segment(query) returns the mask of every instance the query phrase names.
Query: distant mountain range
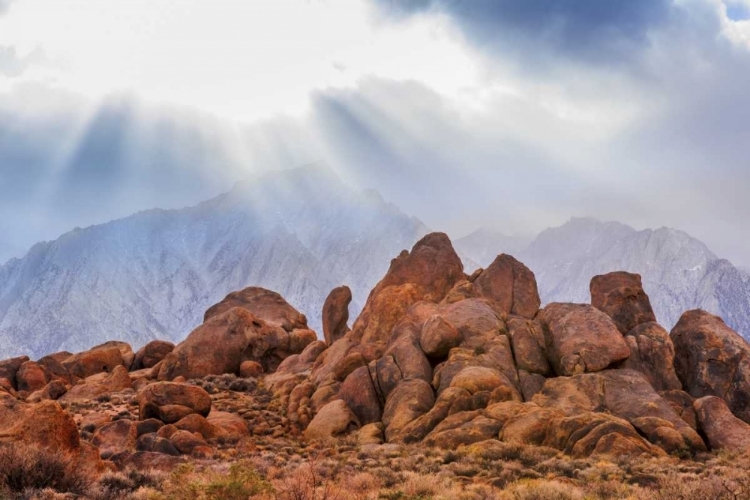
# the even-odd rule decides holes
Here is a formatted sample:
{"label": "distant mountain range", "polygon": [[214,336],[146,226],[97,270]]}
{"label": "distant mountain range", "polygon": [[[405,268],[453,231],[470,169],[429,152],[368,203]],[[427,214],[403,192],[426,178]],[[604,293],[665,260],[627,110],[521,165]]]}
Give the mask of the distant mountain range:
{"label": "distant mountain range", "polygon": [[358,313],[370,290],[388,268],[391,259],[429,231],[420,221],[404,214],[373,192],[358,192],[324,168],[312,167],[281,172],[238,184],[232,191],[194,207],[178,210],[148,210],[120,220],[67,233],[55,241],[36,244],[23,259],[13,259],[0,268],[0,358],[23,353],[37,357],[60,350],[77,351],[111,339],[123,339],[137,347],[155,338],[181,340],[202,321],[204,311],[230,292],[253,284],[276,290],[307,315],[311,326],[320,333],[320,310],[330,289],[347,283],[353,291],[352,314]]}
{"label": "distant mountain range", "polygon": [[589,284],[592,276],[618,270],[641,273],[645,290],[649,294],[658,319],[666,328],[671,328],[685,310],[701,308],[721,316],[730,325],[744,336],[750,339],[750,274],[713,254],[704,243],[681,231],[665,228],[639,231],[618,222],[603,222],[590,218],[574,218],[562,226],[544,231],[528,244],[502,236],[485,229],[456,241],[456,247],[482,265],[488,265],[492,258],[490,248],[497,248],[497,243],[507,239],[506,248],[535,272],[543,303],[566,301],[590,302]]}
{"label": "distant mountain range", "polygon": [[[430,231],[424,224],[383,200],[377,193],[356,191],[325,168],[308,167],[274,173],[239,184],[231,191],[194,207],[177,210],[148,210],[120,220],[67,233],[55,241],[36,244],[22,259],[13,259],[0,268],[0,359],[21,353],[36,357],[61,350],[77,351],[111,339],[122,339],[137,347],[155,338],[179,341],[201,322],[205,309],[231,292],[254,284],[275,290],[307,315],[311,326],[320,333],[320,309],[330,289],[345,283],[353,290],[351,317],[357,316],[368,294],[387,269],[392,258]],[[535,271],[544,303],[557,300],[589,302],[588,284],[593,275],[620,269],[641,273],[660,322],[670,328],[684,311],[698,306],[720,315],[746,337],[750,336],[750,275],[714,255],[703,243],[678,230],[666,229],[637,231],[620,223],[605,223],[590,219],[574,219],[563,226],[545,231],[532,240],[509,237],[485,228],[454,242],[468,269],[489,264],[499,252],[513,254]]]}

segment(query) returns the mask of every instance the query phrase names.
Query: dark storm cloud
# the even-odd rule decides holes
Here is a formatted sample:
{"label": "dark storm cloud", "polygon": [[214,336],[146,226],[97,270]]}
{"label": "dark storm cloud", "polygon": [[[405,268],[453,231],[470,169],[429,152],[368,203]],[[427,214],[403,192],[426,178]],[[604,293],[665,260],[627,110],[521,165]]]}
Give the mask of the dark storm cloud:
{"label": "dark storm cloud", "polygon": [[619,0],[615,1],[587,0],[415,0],[408,1],[389,0],[373,0],[385,13],[400,16],[426,12],[446,13],[454,19],[467,39],[483,49],[508,55],[515,54],[522,57],[525,63],[549,61],[558,56],[600,63],[615,63],[632,58],[635,51],[648,44],[650,31],[663,25],[670,16],[671,0]]}

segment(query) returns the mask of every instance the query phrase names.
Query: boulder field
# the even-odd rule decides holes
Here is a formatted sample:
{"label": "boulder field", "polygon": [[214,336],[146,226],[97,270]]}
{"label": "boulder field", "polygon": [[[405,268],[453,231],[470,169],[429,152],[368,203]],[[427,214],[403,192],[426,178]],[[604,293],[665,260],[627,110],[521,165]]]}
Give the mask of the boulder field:
{"label": "boulder field", "polygon": [[[58,352],[35,361],[22,357],[0,361],[0,445],[22,441],[71,453],[95,471],[133,462],[156,468],[181,460],[180,456],[208,457],[216,440],[244,446],[256,435],[287,434],[310,440],[329,440],[355,433],[360,444],[419,443],[449,449],[490,440],[555,449],[574,457],[686,456],[706,450],[743,450],[750,446],[750,345],[719,318],[701,310],[687,311],[670,334],[659,325],[638,275],[618,271],[591,279],[591,304],[553,303],[542,306],[533,272],[510,255],[500,255],[486,268],[467,275],[446,234],[431,233],[393,259],[385,276],[371,292],[360,315],[349,325],[350,289],[344,285],[333,290],[322,306],[323,338],[307,327],[307,319],[277,293],[253,286],[233,293],[206,311],[203,322],[178,345],[156,340],[135,352],[126,343],[111,341],[81,353]],[[233,411],[218,407],[208,379],[229,374],[235,382],[248,381],[262,385],[278,414],[259,423],[237,397]],[[75,412],[90,401],[129,401],[136,414]]]}

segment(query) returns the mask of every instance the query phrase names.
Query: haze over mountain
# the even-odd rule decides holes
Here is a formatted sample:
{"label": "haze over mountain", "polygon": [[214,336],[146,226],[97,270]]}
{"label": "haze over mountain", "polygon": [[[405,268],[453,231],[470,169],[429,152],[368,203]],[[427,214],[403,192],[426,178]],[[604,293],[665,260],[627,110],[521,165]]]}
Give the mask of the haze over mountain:
{"label": "haze over mountain", "polygon": [[325,168],[312,167],[277,173],[239,184],[227,193],[199,205],[181,210],[151,210],[109,223],[72,231],[52,242],[38,243],[23,259],[13,259],[0,268],[0,358],[22,353],[37,357],[60,350],[80,350],[111,339],[123,339],[137,346],[155,338],[180,340],[201,322],[205,309],[231,292],[252,284],[279,291],[308,316],[311,326],[320,332],[320,308],[332,287],[347,283],[353,291],[352,313],[357,314],[371,288],[388,268],[389,260],[428,231],[421,222],[404,214],[372,192],[356,192]]}
{"label": "haze over mountain", "polygon": [[[0,268],[0,358],[23,353],[38,357],[59,350],[77,351],[111,339],[125,340],[137,347],[156,337],[178,341],[200,323],[205,309],[231,292],[254,284],[278,291],[308,316],[312,327],[320,334],[320,310],[329,290],[344,283],[353,289],[352,317],[356,317],[369,291],[388,268],[390,260],[429,231],[425,225],[386,202],[376,193],[355,191],[326,168],[308,167],[270,174],[238,185],[229,192],[191,208],[176,210],[149,210],[109,223],[71,231],[54,241],[36,244],[23,259],[13,259]],[[670,328],[684,310],[700,307],[720,315],[745,336],[750,335],[750,277],[710,251],[703,243],[678,230],[666,229],[637,231],[623,224],[575,218],[563,226],[544,231],[531,242],[483,229],[455,242],[467,271],[490,262],[499,252],[514,254],[536,273],[543,303],[559,300],[589,301],[588,285],[592,276],[617,269],[640,273],[660,321]]]}

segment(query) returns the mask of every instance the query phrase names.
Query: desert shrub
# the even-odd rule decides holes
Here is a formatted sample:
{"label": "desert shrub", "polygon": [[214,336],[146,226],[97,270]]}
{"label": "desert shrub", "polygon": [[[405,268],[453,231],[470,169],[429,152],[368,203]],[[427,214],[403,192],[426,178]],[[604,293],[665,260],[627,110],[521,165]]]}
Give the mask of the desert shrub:
{"label": "desert shrub", "polygon": [[195,471],[194,466],[187,464],[177,467],[168,480],[161,486],[162,492],[161,498],[168,500],[180,500],[188,498],[199,500],[244,500],[256,495],[273,492],[273,486],[258,474],[248,463],[240,462],[231,465],[226,473],[219,472],[214,470],[206,470],[199,473]]}
{"label": "desert shrub", "polygon": [[96,492],[93,496],[98,500],[115,500],[127,498],[131,498],[133,493],[142,488],[158,488],[163,481],[164,476],[157,472],[145,472],[134,469],[129,469],[123,472],[107,472],[100,477],[97,485]]}
{"label": "desert shrub", "polygon": [[57,451],[43,448],[36,446],[16,443],[12,446],[0,446],[0,489],[5,491],[5,497],[18,498],[28,490],[41,490],[50,489],[56,492],[83,495],[88,491],[92,483],[91,478],[81,469],[73,458],[67,454]]}
{"label": "desert shrub", "polygon": [[503,492],[504,495],[501,498],[509,500],[582,500],[585,498],[583,493],[577,488],[571,485],[552,480],[522,480],[508,486]]}

